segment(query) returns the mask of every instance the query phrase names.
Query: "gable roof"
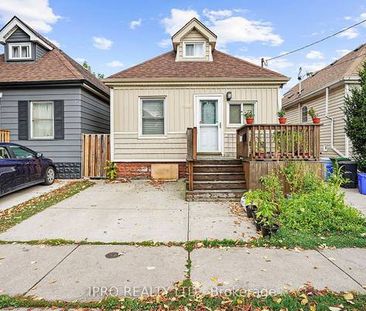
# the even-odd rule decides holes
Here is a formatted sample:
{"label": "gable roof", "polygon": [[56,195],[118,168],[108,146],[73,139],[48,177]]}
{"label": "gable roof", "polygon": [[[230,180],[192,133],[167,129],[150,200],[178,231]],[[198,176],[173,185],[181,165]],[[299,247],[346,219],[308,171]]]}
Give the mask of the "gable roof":
{"label": "gable roof", "polygon": [[258,66],[247,61],[237,58],[216,50],[213,51],[213,61],[207,62],[187,61],[177,62],[175,59],[176,56],[174,51],[168,52],[130,68],[122,71],[110,76],[105,81],[108,85],[108,82],[123,81],[150,81],[153,79],[160,81],[184,81],[188,80],[199,81],[221,80],[226,81],[241,80],[239,81],[252,80],[267,80],[278,81],[284,83],[290,79],[274,71]]}
{"label": "gable roof", "polygon": [[[85,82],[92,87],[108,96],[109,96],[109,88],[101,81],[90,72],[74,60],[48,40],[24,23],[20,22],[33,32],[35,36],[49,45],[52,49],[39,59],[34,61],[14,62],[5,62],[4,54],[0,54],[0,85],[5,85],[20,84],[38,82],[55,82],[72,81]],[[11,20],[20,20],[15,17]],[[7,26],[9,23],[2,28]]]}
{"label": "gable roof", "polygon": [[173,45],[174,50],[176,50],[178,45],[183,37],[189,33],[193,29],[195,29],[205,37],[208,41],[214,50],[216,43],[217,35],[215,34],[207,27],[200,21],[196,18],[194,17],[189,21],[171,37]]}
{"label": "gable roof", "polygon": [[364,44],[327,66],[301,82],[301,94],[299,94],[299,84],[296,85],[283,95],[283,106],[287,107],[301,100],[305,97],[311,94],[321,90],[329,86],[330,85],[343,80],[355,79],[359,79],[358,72],[363,63],[366,59],[366,44]]}

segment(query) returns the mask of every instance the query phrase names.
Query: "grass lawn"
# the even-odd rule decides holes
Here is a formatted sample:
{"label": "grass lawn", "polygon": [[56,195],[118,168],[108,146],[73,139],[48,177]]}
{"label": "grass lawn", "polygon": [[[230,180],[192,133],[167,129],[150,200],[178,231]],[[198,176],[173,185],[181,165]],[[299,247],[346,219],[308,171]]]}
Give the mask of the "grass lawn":
{"label": "grass lawn", "polygon": [[239,293],[227,295],[204,295],[193,290],[190,280],[185,280],[175,289],[168,293],[136,298],[128,298],[108,297],[100,301],[94,302],[77,302],[49,301],[22,296],[12,297],[5,295],[0,296],[0,308],[42,308],[46,307],[53,308],[73,308],[77,309],[82,308],[99,308],[105,310],[114,310],[118,309],[127,310],[249,310],[287,310],[291,311],[296,310],[324,311],[357,310],[366,310],[366,295],[359,295],[352,293],[347,293],[337,294],[325,290],[319,291],[309,287],[301,291],[286,293],[281,295],[273,296],[259,297],[253,293]]}
{"label": "grass lawn", "polygon": [[72,182],[62,187],[51,192],[32,199],[27,201],[7,210],[0,212],[0,233],[5,231],[32,216],[55,204],[80,192],[95,184],[88,180],[83,180],[79,181]]}

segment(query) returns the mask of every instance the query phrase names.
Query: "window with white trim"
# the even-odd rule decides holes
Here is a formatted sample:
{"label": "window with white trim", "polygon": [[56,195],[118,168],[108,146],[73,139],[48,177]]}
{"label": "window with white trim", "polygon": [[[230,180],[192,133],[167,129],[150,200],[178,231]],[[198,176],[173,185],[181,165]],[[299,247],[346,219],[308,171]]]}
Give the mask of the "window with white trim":
{"label": "window with white trim", "polygon": [[161,136],[165,134],[164,100],[163,98],[158,98],[154,99],[141,99],[141,134],[145,136]]}
{"label": "window with white trim", "polygon": [[30,112],[31,116],[31,139],[54,139],[54,102],[31,102]]}
{"label": "window with white trim", "polygon": [[255,103],[253,102],[241,102],[235,101],[237,102],[229,102],[228,115],[228,125],[231,126],[236,126],[244,124],[244,116],[243,114],[248,111],[251,111],[254,115],[255,111]]}
{"label": "window with white trim", "polygon": [[27,42],[29,43],[10,43],[8,44],[9,52],[9,59],[14,60],[32,59],[31,52],[31,43]]}
{"label": "window with white trim", "polygon": [[185,42],[184,45],[184,57],[193,58],[200,58],[204,57],[204,49],[205,43],[203,42]]}

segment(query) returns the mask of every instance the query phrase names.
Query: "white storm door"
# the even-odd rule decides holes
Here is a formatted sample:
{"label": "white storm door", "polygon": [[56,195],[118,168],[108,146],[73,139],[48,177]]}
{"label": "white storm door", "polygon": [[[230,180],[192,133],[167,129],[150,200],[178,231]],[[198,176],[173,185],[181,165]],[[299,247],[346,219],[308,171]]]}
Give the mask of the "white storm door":
{"label": "white storm door", "polygon": [[222,115],[220,102],[218,98],[198,98],[197,113],[197,122],[198,148],[198,152],[205,152],[210,153],[221,152],[221,121]]}

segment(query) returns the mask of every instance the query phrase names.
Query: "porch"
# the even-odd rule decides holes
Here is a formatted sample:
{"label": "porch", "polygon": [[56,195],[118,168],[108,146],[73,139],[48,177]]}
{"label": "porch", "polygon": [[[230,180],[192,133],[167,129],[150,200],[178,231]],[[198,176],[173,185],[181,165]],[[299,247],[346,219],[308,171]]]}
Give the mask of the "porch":
{"label": "porch", "polygon": [[319,161],[320,157],[320,124],[290,124],[286,125],[274,124],[254,124],[252,125],[244,125],[236,130],[236,159],[232,159],[221,156],[214,156],[197,153],[198,138],[197,127],[187,129],[187,187],[186,199],[190,201],[203,200],[229,200],[238,201],[242,195],[244,191],[260,187],[259,177],[267,174],[277,167],[284,165],[287,161],[303,161],[312,170],[321,172],[322,166]]}

